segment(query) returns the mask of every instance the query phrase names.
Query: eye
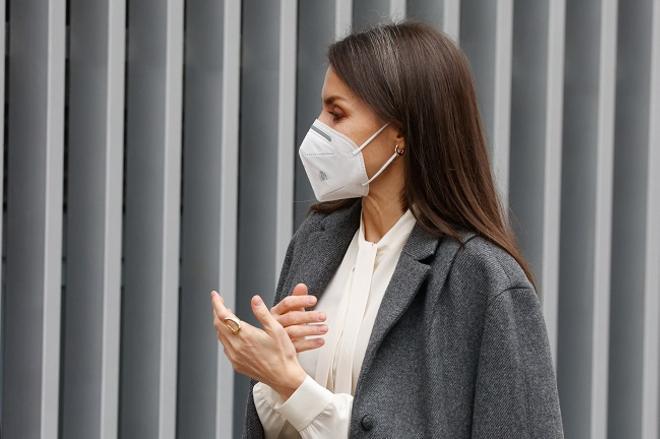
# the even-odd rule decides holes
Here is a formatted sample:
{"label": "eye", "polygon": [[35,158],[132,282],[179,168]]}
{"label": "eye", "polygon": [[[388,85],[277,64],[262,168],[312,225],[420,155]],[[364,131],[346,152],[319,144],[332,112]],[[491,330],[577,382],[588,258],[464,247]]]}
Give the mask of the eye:
{"label": "eye", "polygon": [[342,118],[343,116],[340,114],[332,112],[328,112],[333,116],[333,121],[335,121],[335,122]]}

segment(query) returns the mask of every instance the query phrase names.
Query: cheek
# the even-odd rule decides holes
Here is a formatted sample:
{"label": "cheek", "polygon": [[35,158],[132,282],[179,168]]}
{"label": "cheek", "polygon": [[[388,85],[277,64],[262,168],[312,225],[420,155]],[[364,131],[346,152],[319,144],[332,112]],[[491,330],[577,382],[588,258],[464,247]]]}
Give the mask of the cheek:
{"label": "cheek", "polygon": [[363,159],[367,173],[369,177],[376,172],[376,166],[377,161],[373,150],[377,148],[371,148],[375,146],[370,144],[362,150]]}
{"label": "cheek", "polygon": [[375,174],[386,161],[390,157],[384,145],[377,143],[375,140],[363,148],[362,152],[366,170],[369,177]]}

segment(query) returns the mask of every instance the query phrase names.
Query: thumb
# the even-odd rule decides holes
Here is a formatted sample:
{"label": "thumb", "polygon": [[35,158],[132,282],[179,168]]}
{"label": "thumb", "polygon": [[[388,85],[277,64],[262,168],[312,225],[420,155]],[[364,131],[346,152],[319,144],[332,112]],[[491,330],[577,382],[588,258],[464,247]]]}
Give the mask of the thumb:
{"label": "thumb", "polygon": [[262,325],[267,332],[271,333],[277,329],[277,326],[281,326],[277,320],[273,316],[259,295],[252,296],[251,305],[253,313]]}

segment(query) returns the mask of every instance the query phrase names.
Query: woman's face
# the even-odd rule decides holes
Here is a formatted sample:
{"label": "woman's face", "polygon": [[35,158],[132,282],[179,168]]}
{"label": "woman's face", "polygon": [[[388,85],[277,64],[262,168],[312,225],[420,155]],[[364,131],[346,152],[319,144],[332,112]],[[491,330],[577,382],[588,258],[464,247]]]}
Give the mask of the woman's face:
{"label": "woman's face", "polygon": [[[381,127],[385,124],[361,99],[354,94],[335,72],[333,68],[329,67],[326,72],[321,96],[322,106],[318,119],[350,138],[359,146]],[[402,139],[392,125],[388,125],[381,133],[362,149],[366,170],[370,179],[394,152],[395,145],[398,143],[401,148],[405,147]],[[374,183],[383,177],[393,166],[391,166],[374,180]]]}

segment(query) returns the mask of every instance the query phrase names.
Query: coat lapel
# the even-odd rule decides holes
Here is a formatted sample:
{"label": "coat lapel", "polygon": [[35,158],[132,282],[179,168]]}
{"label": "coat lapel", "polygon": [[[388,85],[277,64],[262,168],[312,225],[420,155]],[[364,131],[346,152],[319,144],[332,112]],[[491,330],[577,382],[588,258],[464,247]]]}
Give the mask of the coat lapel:
{"label": "coat lapel", "polygon": [[372,330],[360,371],[354,397],[358,396],[364,378],[379,347],[388,331],[400,318],[411,303],[429,272],[430,265],[422,261],[434,254],[437,246],[441,238],[430,235],[416,222],[404,246],[394,271],[383,296]]}

